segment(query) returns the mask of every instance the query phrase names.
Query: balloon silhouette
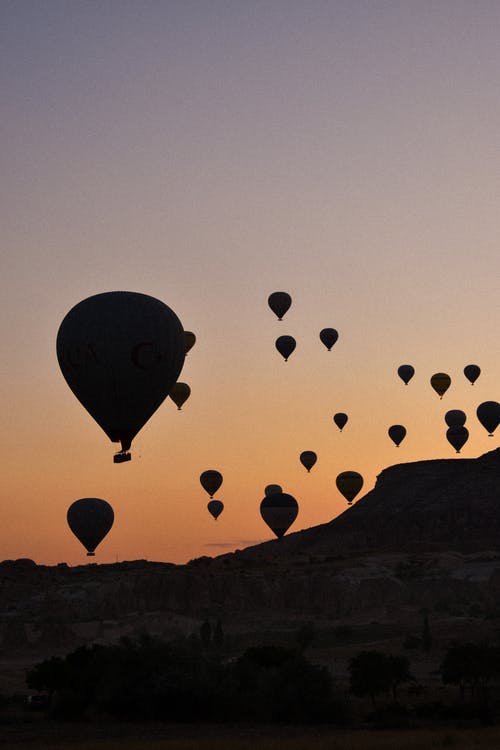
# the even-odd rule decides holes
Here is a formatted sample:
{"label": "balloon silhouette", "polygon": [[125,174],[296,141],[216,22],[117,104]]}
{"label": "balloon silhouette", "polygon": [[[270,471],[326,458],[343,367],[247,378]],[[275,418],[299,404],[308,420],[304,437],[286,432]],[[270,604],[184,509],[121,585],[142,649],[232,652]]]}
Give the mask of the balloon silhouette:
{"label": "balloon silhouette", "polygon": [[280,485],[276,484],[270,484],[265,487],[265,488],[264,492],[266,496],[273,494],[280,493],[282,493],[282,488]]}
{"label": "balloon silhouette", "polygon": [[291,336],[286,335],[276,338],[275,346],[278,351],[284,358],[286,362],[291,354],[296,348],[296,340]]}
{"label": "balloon silhouette", "polygon": [[469,436],[469,433],[466,427],[462,425],[451,425],[446,432],[446,437],[449,443],[455,448],[457,453],[460,453],[460,450],[467,441]]}
{"label": "balloon silhouette", "polygon": [[397,370],[399,376],[403,381],[406,386],[413,376],[415,372],[413,366],[406,364],[399,366],[398,371]]}
{"label": "balloon silhouette", "polygon": [[478,407],[476,411],[477,417],[482,426],[487,430],[489,436],[492,436],[496,429],[500,421],[500,403],[493,401],[482,402]]}
{"label": "balloon silhouette", "polygon": [[319,337],[322,342],[327,348],[329,352],[338,339],[338,333],[335,329],[331,328],[325,328],[320,331]]}
{"label": "balloon silhouette", "polygon": [[451,383],[451,379],[449,375],[445,373],[436,373],[431,377],[430,382],[432,387],[441,398],[448,389]]}
{"label": "balloon silhouette", "polygon": [[169,393],[169,396],[174,402],[177,406],[180,411],[182,406],[190,396],[191,392],[190,386],[188,384],[181,382],[177,382],[173,387]]}
{"label": "balloon silhouette", "polygon": [[298,505],[296,499],[292,496],[286,493],[274,493],[264,497],[260,505],[260,512],[263,519],[276,536],[280,538],[285,534],[296,518],[298,513]]}
{"label": "balloon silhouette", "polygon": [[222,501],[212,499],[208,502],[207,507],[209,512],[213,517],[216,520],[222,512],[224,508]]}
{"label": "balloon silhouette", "polygon": [[406,436],[406,428],[402,425],[393,425],[388,428],[388,434],[391,439],[395,444],[398,448],[400,444]]}
{"label": "balloon silhouette", "polygon": [[185,349],[185,354],[187,354],[193,347],[196,341],[196,337],[194,333],[190,331],[184,331]]}
{"label": "balloon silhouette", "polygon": [[300,461],[305,468],[306,468],[309,474],[311,469],[317,461],[317,454],[313,451],[303,451],[300,455]]}
{"label": "balloon silhouette", "polygon": [[341,432],[343,428],[346,424],[348,422],[348,418],[347,414],[343,413],[336,413],[333,418],[333,420]]}
{"label": "balloon silhouette", "polygon": [[202,486],[209,495],[212,498],[215,493],[219,489],[222,484],[223,480],[222,474],[216,470],[205,470],[200,476],[200,482]]}
{"label": "balloon silhouette", "polygon": [[56,345],[58,360],[63,376],[76,397],[113,442],[121,442],[121,451],[114,456],[116,462],[130,459],[129,451],[132,440],[164,400],[177,379],[184,363],[185,349],[183,328],[176,314],[164,303],[150,296],[133,292],[109,292],[90,297],[80,302],[67,313],[59,328]]}
{"label": "balloon silhouette", "polygon": [[82,498],[72,503],[67,512],[67,522],[72,532],[87,550],[87,556],[94,556],[96,548],[104,538],[112,527],[114,520],[114,513],[110,504],[104,500],[97,498]]}
{"label": "balloon silhouette", "polygon": [[354,471],[346,471],[339,474],[336,479],[336,483],[337,487],[341,493],[347,500],[350,505],[363,486],[363,479],[362,475]]}
{"label": "balloon silhouette", "polygon": [[445,420],[446,424],[450,427],[457,426],[464,426],[466,419],[466,414],[461,410],[456,409],[454,410],[449,410],[445,415]]}
{"label": "balloon silhouette", "polygon": [[292,298],[288,293],[284,292],[273,292],[268,299],[268,304],[271,310],[275,313],[279,320],[281,320],[290,307],[292,303]]}
{"label": "balloon silhouette", "polygon": [[480,366],[473,364],[469,365],[465,366],[463,371],[465,376],[469,381],[473,385],[478,378],[481,372]]}

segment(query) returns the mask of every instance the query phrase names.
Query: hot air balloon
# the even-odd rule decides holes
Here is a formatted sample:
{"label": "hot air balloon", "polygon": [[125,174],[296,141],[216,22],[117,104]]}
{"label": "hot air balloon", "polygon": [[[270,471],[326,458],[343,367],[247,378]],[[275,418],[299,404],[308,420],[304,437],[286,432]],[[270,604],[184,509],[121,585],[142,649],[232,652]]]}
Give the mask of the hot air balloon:
{"label": "hot air balloon", "polygon": [[284,358],[286,362],[291,354],[296,348],[296,341],[292,336],[284,335],[276,338],[275,346],[278,351]]}
{"label": "hot air balloon", "polygon": [[185,350],[185,354],[187,354],[193,347],[196,341],[196,336],[193,332],[189,331],[184,331]]}
{"label": "hot air balloon", "polygon": [[397,373],[398,372],[399,377],[403,380],[406,386],[413,376],[415,372],[413,366],[406,364],[399,366]]}
{"label": "hot air balloon", "polygon": [[176,382],[173,387],[169,393],[169,396],[174,402],[177,406],[179,411],[189,397],[191,393],[190,385],[182,382]]}
{"label": "hot air balloon", "polygon": [[317,454],[313,451],[303,451],[300,455],[300,461],[305,468],[306,468],[309,474],[311,469],[317,461]]}
{"label": "hot air balloon", "polygon": [[402,442],[406,435],[406,428],[402,425],[393,425],[388,428],[388,433],[391,440],[395,443],[396,447],[399,447],[400,443]]}
{"label": "hot air balloon", "polygon": [[336,413],[333,418],[333,420],[341,432],[343,428],[346,424],[348,420],[348,418],[347,414],[343,413]]}
{"label": "hot air balloon", "polygon": [[222,502],[218,500],[213,499],[208,502],[207,507],[209,512],[216,521],[218,517],[222,512],[224,507]]}
{"label": "hot air balloon", "polygon": [[265,487],[265,488],[264,492],[266,496],[273,494],[280,493],[282,493],[282,488],[280,485],[276,484],[270,484]]}
{"label": "hot air balloon", "polygon": [[114,513],[110,504],[104,500],[97,498],[82,498],[72,503],[67,512],[67,522],[72,532],[87,550],[87,556],[94,556],[96,548],[104,538],[112,527],[114,519]]}
{"label": "hot air balloon", "polygon": [[115,456],[115,463],[130,459],[129,448],[134,437],[157,409],[166,397],[177,379],[184,363],[185,349],[183,328],[176,314],[160,300],[140,293],[118,291],[99,294],[83,300],[70,310],[62,321],[57,336],[57,356],[62,373],[73,393],[113,442],[121,442],[121,450]]}
{"label": "hot air balloon", "polygon": [[284,292],[273,292],[268,299],[268,304],[271,310],[275,313],[279,320],[281,320],[290,307],[292,302],[292,298],[288,293]]}
{"label": "hot air balloon", "polygon": [[296,518],[298,513],[298,505],[296,499],[292,496],[286,493],[281,492],[268,495],[261,501],[260,508],[261,517],[279,539],[285,534]]}
{"label": "hot air balloon", "polygon": [[319,337],[321,341],[326,347],[329,352],[338,339],[339,334],[336,329],[330,328],[325,328],[320,331]]}
{"label": "hot air balloon", "polygon": [[469,381],[473,385],[478,378],[481,372],[480,366],[474,364],[470,364],[465,366],[463,371],[465,376]]}
{"label": "hot air balloon", "polygon": [[216,470],[205,470],[200,476],[200,482],[202,486],[209,495],[212,498],[222,484],[223,480],[222,474]]}
{"label": "hot air balloon", "polygon": [[449,410],[445,415],[445,420],[446,424],[450,427],[455,426],[464,426],[466,419],[466,414],[461,410],[455,409],[453,410]]}
{"label": "hot air balloon", "polygon": [[460,450],[467,441],[469,436],[469,433],[466,427],[462,425],[451,425],[446,432],[446,437],[449,443],[455,448],[457,453],[460,453]]}
{"label": "hot air balloon", "polygon": [[431,377],[430,382],[432,387],[441,398],[448,389],[451,383],[451,379],[449,375],[445,373],[436,373]]}
{"label": "hot air balloon", "polygon": [[492,436],[500,422],[500,403],[493,401],[482,402],[478,407],[476,412],[478,419],[481,424],[487,431],[490,437]]}
{"label": "hot air balloon", "polygon": [[341,493],[347,500],[350,505],[363,486],[363,479],[362,475],[354,471],[346,471],[339,474],[336,479],[336,483],[337,487]]}

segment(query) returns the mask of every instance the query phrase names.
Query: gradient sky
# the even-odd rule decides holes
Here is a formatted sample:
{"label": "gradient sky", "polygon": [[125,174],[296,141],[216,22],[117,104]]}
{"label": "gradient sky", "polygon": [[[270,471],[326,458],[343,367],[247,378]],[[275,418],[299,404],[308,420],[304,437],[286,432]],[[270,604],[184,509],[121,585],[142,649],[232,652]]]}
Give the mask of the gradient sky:
{"label": "gradient sky", "polygon": [[[334,482],[341,470],[361,471],[368,491],[382,469],[397,462],[457,457],[445,437],[444,412],[455,407],[467,412],[470,437],[460,456],[472,458],[499,446],[476,421],[475,409],[484,400],[499,400],[500,355],[498,341],[500,258],[500,3],[495,1],[359,0],[163,0],[3,0],[0,13],[2,116],[2,286],[1,349],[2,457],[0,559],[29,557],[40,563],[84,563],[89,559],[66,525],[66,509],[78,497],[101,496],[115,508],[115,525],[98,549],[97,562],[142,558],[180,562],[273,538],[258,512],[266,484],[278,483],[297,498],[301,509],[292,531],[328,521],[347,507]],[[114,446],[72,395],[58,368],[54,343],[61,319],[74,304],[95,293],[120,289],[144,292],[164,300],[198,337],[180,378],[191,385],[192,395],[180,413],[168,399],[135,439],[130,464],[113,465]],[[217,523],[209,516],[198,475],[210,467],[222,471],[225,480],[217,496],[226,506]],[[269,293],[288,290],[294,305],[280,323],[266,306]],[[295,335],[298,347],[286,365],[273,346],[278,334]],[[453,384],[441,402],[428,383],[432,373],[449,372]],[[336,327],[340,339],[329,354],[317,338],[322,327]],[[386,434],[394,422],[407,425],[407,438],[397,450]],[[309,475],[298,461],[301,450],[316,450],[319,461]],[[414,364],[415,378],[405,388],[395,372],[401,363]],[[473,388],[463,376],[463,366],[477,362],[483,371]],[[341,435],[331,420],[336,411],[347,411],[351,420]]]}

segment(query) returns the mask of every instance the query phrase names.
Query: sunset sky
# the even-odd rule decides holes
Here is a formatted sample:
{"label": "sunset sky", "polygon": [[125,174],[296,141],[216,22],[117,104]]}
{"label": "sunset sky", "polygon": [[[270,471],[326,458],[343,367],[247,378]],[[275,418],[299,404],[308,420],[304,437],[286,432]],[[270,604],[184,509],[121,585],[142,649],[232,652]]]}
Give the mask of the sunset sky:
{"label": "sunset sky", "polygon": [[[4,0],[0,11],[2,116],[2,292],[1,349],[2,457],[0,559],[28,557],[41,564],[88,562],[84,549],[67,528],[66,510],[75,499],[88,496],[105,498],[115,509],[115,525],[97,550],[97,563],[143,558],[181,563],[202,555],[215,555],[274,537],[258,514],[265,485],[276,482],[297,499],[301,510],[291,532],[331,520],[348,506],[334,485],[338,472],[353,469],[365,476],[364,495],[382,469],[396,463],[438,458],[475,457],[500,445],[479,423],[474,412],[481,401],[499,400],[500,160],[500,4],[495,0],[307,0],[100,0]],[[190,384],[193,394],[180,413],[168,398],[135,439],[130,464],[113,465],[115,446],[73,396],[59,369],[55,352],[56,332],[66,312],[86,296],[113,290],[139,291],[162,299],[198,337],[179,379]],[[444,412],[463,408],[471,437],[458,457],[445,438]],[[226,508],[216,523],[206,511],[208,496],[198,483],[201,471],[212,468],[225,477],[217,496]],[[278,289],[291,293],[294,304],[280,323],[267,306],[268,295]],[[449,372],[453,383],[441,402],[428,382],[434,372]],[[298,345],[287,364],[273,347],[280,334],[294,335]],[[320,329],[336,327],[340,338],[330,353],[319,341]],[[409,433],[399,449],[388,439],[387,428],[402,423]],[[319,460],[309,475],[298,461],[301,450],[316,450]],[[399,364],[412,363],[417,373],[406,388],[396,374]],[[473,387],[462,374],[466,364],[477,363],[483,372]],[[338,410],[350,415],[341,435],[331,419]]]}

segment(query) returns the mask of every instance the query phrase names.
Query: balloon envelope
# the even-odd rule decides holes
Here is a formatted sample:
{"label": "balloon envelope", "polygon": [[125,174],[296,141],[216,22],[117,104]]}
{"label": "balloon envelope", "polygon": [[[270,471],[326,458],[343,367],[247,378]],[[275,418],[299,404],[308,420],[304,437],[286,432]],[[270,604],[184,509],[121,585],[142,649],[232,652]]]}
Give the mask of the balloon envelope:
{"label": "balloon envelope", "polygon": [[67,521],[70,528],[73,533],[87,550],[87,556],[94,556],[94,551],[98,545],[108,533],[112,526],[114,521],[114,513],[110,504],[104,500],[97,498],[83,498],[72,503],[67,512]]}
{"label": "balloon envelope", "polygon": [[474,364],[470,364],[465,366],[463,371],[465,376],[469,381],[473,385],[478,378],[481,372],[480,366]]}
{"label": "balloon envelope", "polygon": [[329,352],[338,339],[338,333],[336,329],[330,328],[325,328],[320,331],[319,337],[323,344],[327,347]]}
{"label": "balloon envelope", "polygon": [[398,447],[405,437],[406,435],[406,428],[402,425],[393,425],[388,428],[388,432],[389,436],[394,443]]}
{"label": "balloon envelope", "polygon": [[300,461],[309,473],[312,467],[313,467],[317,460],[317,454],[313,451],[303,451],[300,455]]}
{"label": "balloon envelope", "polygon": [[338,428],[339,428],[341,432],[344,426],[345,426],[348,420],[348,415],[344,413],[336,413],[333,418],[334,421]]}
{"label": "balloon envelope", "polygon": [[216,520],[223,510],[224,506],[222,502],[218,500],[210,500],[207,505],[208,510],[215,520]]}
{"label": "balloon envelope", "polygon": [[271,310],[275,313],[279,320],[282,320],[282,318],[291,306],[292,300],[291,296],[285,292],[273,292],[268,298],[268,304]]}
{"label": "balloon envelope", "polygon": [[488,401],[480,404],[476,411],[478,419],[482,426],[486,429],[490,436],[492,437],[500,421],[500,403],[493,401]]}
{"label": "balloon envelope", "polygon": [[278,538],[283,536],[292,524],[296,518],[298,513],[298,505],[296,499],[292,496],[286,493],[276,493],[268,495],[261,501],[260,508],[261,515],[264,521]]}
{"label": "balloon envelope", "polygon": [[196,341],[196,337],[194,333],[190,331],[184,331],[185,350],[185,354],[186,354],[191,350],[194,345]]}
{"label": "balloon envelope", "polygon": [[287,335],[283,335],[276,339],[275,346],[279,353],[283,356],[286,362],[291,353],[296,349],[296,343],[295,339],[291,336]]}
{"label": "balloon envelope", "polygon": [[276,484],[270,484],[265,487],[265,488],[264,492],[266,496],[273,494],[280,493],[282,492],[282,488],[280,485]]}
{"label": "balloon envelope", "polygon": [[451,383],[451,379],[449,375],[445,373],[436,373],[431,377],[430,382],[432,387],[441,398],[448,389]]}
{"label": "balloon envelope", "polygon": [[336,479],[336,483],[337,487],[341,493],[347,500],[349,504],[350,504],[360,491],[363,485],[363,476],[357,472],[351,471],[346,471],[339,474]]}
{"label": "balloon envelope", "polygon": [[446,424],[450,427],[455,426],[463,426],[466,421],[466,414],[462,410],[454,409],[446,412],[445,416],[445,420]]}
{"label": "balloon envelope", "polygon": [[57,356],[62,373],[73,393],[113,442],[121,442],[122,451],[128,451],[132,440],[164,400],[177,379],[184,363],[185,349],[183,329],[177,315],[163,302],[147,295],[133,292],[109,292],[90,297],[80,302],[67,313],[60,326],[57,336]]}
{"label": "balloon envelope", "polygon": [[457,453],[460,453],[460,450],[467,441],[469,436],[469,433],[466,427],[462,425],[451,425],[446,432],[446,437],[449,443],[455,448]]}
{"label": "balloon envelope", "polygon": [[189,397],[191,393],[190,385],[182,382],[176,382],[173,387],[169,393],[169,395],[172,400],[177,406],[179,411]]}
{"label": "balloon envelope", "polygon": [[399,367],[397,372],[399,376],[403,381],[406,386],[413,376],[415,371],[412,365],[404,364]]}
{"label": "balloon envelope", "polygon": [[220,487],[223,481],[222,475],[219,471],[215,470],[205,470],[200,476],[200,482],[202,486],[211,498]]}

